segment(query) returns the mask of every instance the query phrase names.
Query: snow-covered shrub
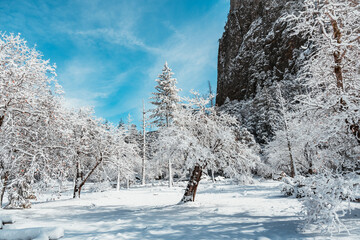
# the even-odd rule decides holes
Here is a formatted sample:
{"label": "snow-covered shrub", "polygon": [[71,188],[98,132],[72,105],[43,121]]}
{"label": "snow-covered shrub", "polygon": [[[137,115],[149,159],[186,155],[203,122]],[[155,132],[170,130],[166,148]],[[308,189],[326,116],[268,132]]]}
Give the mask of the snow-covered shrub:
{"label": "snow-covered shrub", "polygon": [[346,209],[343,204],[344,200],[348,202],[355,199],[358,193],[358,183],[359,177],[355,174],[341,175],[343,174],[335,174],[328,171],[326,172],[306,177],[298,175],[294,178],[286,177],[282,179],[284,183],[281,189],[282,193],[288,196],[293,196],[300,199],[302,206],[302,214],[305,221],[304,228],[310,229],[315,228],[320,229],[325,232],[339,232],[343,230],[347,231],[346,227],[341,222],[339,218],[344,215],[347,211],[350,211],[350,204]]}
{"label": "snow-covered shrub", "polygon": [[343,175],[327,172],[319,174],[304,179],[304,185],[301,189],[304,196],[301,200],[303,207],[303,215],[305,219],[305,227],[308,228],[315,226],[325,232],[339,232],[343,230],[347,231],[345,225],[340,221],[339,217],[343,216],[348,211],[350,211],[350,204],[346,209],[342,204],[345,200],[349,202],[354,199],[355,190],[354,186],[354,175]]}
{"label": "snow-covered shrub", "polygon": [[32,199],[36,199],[35,193],[33,191],[30,184],[28,182],[19,180],[16,184],[12,184],[12,185],[8,190],[8,198],[9,202],[7,206],[5,207],[10,208],[30,208],[31,204],[30,200]]}
{"label": "snow-covered shrub", "polygon": [[304,189],[306,178],[300,175],[297,176],[293,178],[287,177],[282,178],[283,183],[284,182],[281,188],[281,191],[284,195],[289,196],[294,196],[297,198],[301,198],[305,196]]}

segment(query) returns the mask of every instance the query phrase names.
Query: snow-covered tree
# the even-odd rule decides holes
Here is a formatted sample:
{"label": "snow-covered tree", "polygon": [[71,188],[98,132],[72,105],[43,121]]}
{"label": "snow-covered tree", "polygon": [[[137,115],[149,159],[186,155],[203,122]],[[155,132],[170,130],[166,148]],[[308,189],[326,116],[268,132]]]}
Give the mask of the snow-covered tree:
{"label": "snow-covered tree", "polygon": [[159,145],[158,140],[159,131],[148,131],[146,134],[146,155],[147,163],[146,165],[147,169],[146,174],[149,179],[151,178],[154,179],[158,179],[162,178],[163,172],[167,172],[165,171],[167,170],[163,171],[163,161],[164,159],[160,156],[156,156],[156,153]]}
{"label": "snow-covered tree", "polygon": [[74,185],[74,190],[73,197],[80,197],[81,190],[84,185],[103,161],[107,161],[111,158],[114,144],[112,132],[108,125],[104,124],[101,119],[96,118],[92,115],[93,113],[92,109],[83,108],[76,112],[74,111],[70,112],[68,120],[70,129],[68,141],[69,141],[68,145],[71,149],[71,153],[68,157],[72,159],[73,163]]}
{"label": "snow-covered tree", "polygon": [[36,182],[49,180],[54,172],[52,167],[56,165],[56,156],[59,146],[56,146],[56,123],[58,100],[57,95],[62,92],[55,78],[55,66],[51,66],[48,60],[43,60],[41,54],[34,48],[29,48],[24,40],[18,35],[0,33],[0,137],[1,147],[0,151],[1,157],[0,168],[1,180],[1,201],[7,189],[9,192],[9,206],[14,207],[30,207],[29,198],[33,198],[33,184]]}
{"label": "snow-covered tree", "polygon": [[159,140],[161,148],[158,152],[168,158],[173,159],[183,159],[186,168],[192,171],[182,202],[194,201],[197,187],[199,183],[203,171],[207,169],[223,170],[226,175],[242,182],[246,182],[251,181],[251,170],[255,165],[259,158],[256,154],[256,145],[253,138],[249,140],[244,137],[238,129],[241,129],[236,119],[226,114],[217,114],[213,108],[207,107],[209,99],[200,98],[199,94],[195,93],[195,97],[187,100],[190,103],[182,108],[178,108],[175,112],[173,123],[170,127],[163,129],[160,135]]}
{"label": "snow-covered tree", "polygon": [[140,162],[140,157],[138,153],[138,146],[137,142],[133,143],[124,141],[128,131],[123,128],[116,128],[109,124],[108,130],[110,137],[108,143],[111,150],[108,158],[103,161],[103,170],[107,178],[111,181],[116,180],[116,188],[119,192],[120,188],[121,180],[135,180],[136,169],[139,168]]}
{"label": "snow-covered tree", "polygon": [[274,134],[273,141],[270,142],[264,147],[265,153],[267,156],[267,161],[270,162],[273,167],[273,169],[277,171],[282,170],[293,178],[297,173],[296,159],[298,158],[298,155],[295,156],[295,149],[298,149],[301,145],[294,146],[292,137],[300,138],[296,135],[304,131],[296,130],[300,131],[297,133],[293,131],[295,129],[292,125],[296,123],[288,121],[291,120],[290,114],[290,110],[287,109],[285,100],[282,95],[282,84],[278,83],[275,84],[277,89],[275,93],[275,98],[279,104],[279,108],[280,115],[277,119],[277,121],[281,122],[283,127],[276,130]]}
{"label": "snow-covered tree", "polygon": [[[360,122],[360,80],[360,30],[359,26],[360,18],[360,5],[359,1],[337,0],[305,0],[302,10],[296,14],[291,14],[282,19],[289,21],[294,34],[300,34],[310,39],[304,48],[311,53],[309,59],[305,60],[298,78],[303,83],[307,93],[297,96],[296,100],[300,103],[299,109],[294,116],[294,120],[312,128],[307,138],[303,140],[304,152],[313,153],[306,156],[311,158],[310,162],[318,165],[316,170],[322,177],[313,176],[315,188],[320,187],[326,181],[328,185],[324,191],[328,191],[328,186],[336,191],[334,176],[344,176],[349,175],[353,172],[358,172],[360,167],[360,132],[359,128]],[[330,214],[321,214],[316,216],[322,218],[326,215],[335,224],[339,225],[338,218],[329,211],[337,211],[329,207],[332,203],[340,200],[340,194],[329,195],[321,199],[322,203],[309,200],[315,196],[308,194],[305,206],[306,218],[313,223],[314,215],[320,212],[326,212]],[[321,194],[321,189],[315,191]]]}
{"label": "snow-covered tree", "polygon": [[[157,77],[159,78],[155,80],[159,85],[155,86],[156,92],[153,93],[152,101],[150,102],[156,107],[150,111],[153,113],[150,116],[151,119],[154,119],[153,123],[159,127],[169,127],[173,118],[174,113],[178,107],[180,100],[178,93],[181,90],[176,87],[177,79],[172,77],[173,73],[168,65],[166,61],[161,74]],[[172,163],[169,158],[168,167],[169,187],[171,187],[173,183]]]}
{"label": "snow-covered tree", "polygon": [[146,144],[147,146],[146,137],[147,130],[146,132],[147,122],[147,118],[145,108],[145,104],[143,99],[142,121],[142,149],[141,147],[142,153],[142,169],[141,173],[142,177],[142,185],[145,185],[146,183],[146,161],[147,151]]}
{"label": "snow-covered tree", "polygon": [[176,78],[173,78],[173,73],[168,66],[167,62],[165,62],[162,72],[155,81],[157,82],[157,86],[155,86],[156,92],[152,93],[154,96],[149,99],[152,99],[151,103],[156,107],[150,110],[151,113],[150,118],[155,120],[152,122],[159,127],[164,127],[162,126],[168,127],[171,123],[173,116],[173,112],[175,111],[180,100],[178,93],[181,90],[176,87],[177,82]]}
{"label": "snow-covered tree", "polygon": [[309,93],[298,96],[297,100],[301,103],[302,107],[299,112],[304,121],[317,121],[321,123],[322,138],[315,143],[319,155],[334,168],[342,171],[346,169],[351,171],[359,167],[359,162],[356,156],[359,152],[358,148],[360,140],[359,131],[360,115],[359,111],[360,101],[360,70],[359,58],[360,54],[360,40],[359,36],[360,30],[357,25],[360,19],[360,3],[353,1],[338,0],[324,1],[316,1],[306,0],[304,4],[304,10],[297,16],[292,15],[288,17],[294,22],[294,34],[304,34],[315,47],[314,52],[308,61],[304,63],[302,72],[299,76],[307,87]]}

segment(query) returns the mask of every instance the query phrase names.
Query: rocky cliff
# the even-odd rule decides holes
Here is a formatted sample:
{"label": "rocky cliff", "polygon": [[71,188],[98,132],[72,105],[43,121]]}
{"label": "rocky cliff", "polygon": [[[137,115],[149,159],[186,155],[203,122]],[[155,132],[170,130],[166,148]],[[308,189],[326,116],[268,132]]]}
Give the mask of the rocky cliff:
{"label": "rocky cliff", "polygon": [[[291,36],[286,23],[281,17],[288,12],[297,10],[301,5],[301,1],[277,0],[231,0],[228,18],[223,35],[219,42],[217,95],[216,102],[219,106],[224,105],[227,98],[232,102],[233,107],[226,107],[230,111],[235,111],[260,143],[264,143],[273,136],[274,129],[281,126],[279,107],[279,81],[282,86],[283,96],[287,99],[291,99],[299,89],[298,85],[293,81],[299,69],[299,61],[303,54],[300,48],[306,41],[297,36]],[[237,103],[242,100],[242,104]]]}

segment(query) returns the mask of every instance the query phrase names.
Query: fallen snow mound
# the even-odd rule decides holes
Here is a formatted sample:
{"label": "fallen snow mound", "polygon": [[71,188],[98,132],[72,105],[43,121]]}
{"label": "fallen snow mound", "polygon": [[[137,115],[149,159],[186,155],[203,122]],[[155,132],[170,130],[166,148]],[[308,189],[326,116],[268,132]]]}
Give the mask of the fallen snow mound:
{"label": "fallen snow mound", "polygon": [[64,231],[62,228],[56,227],[54,228],[36,228],[16,229],[12,229],[0,230],[0,240],[55,240],[60,238],[64,236]]}

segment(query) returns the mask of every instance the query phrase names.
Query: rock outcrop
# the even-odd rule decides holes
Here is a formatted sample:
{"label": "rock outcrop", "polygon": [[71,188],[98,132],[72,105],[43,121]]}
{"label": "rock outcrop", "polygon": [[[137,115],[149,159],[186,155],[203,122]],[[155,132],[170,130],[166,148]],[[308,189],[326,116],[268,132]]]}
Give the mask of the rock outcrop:
{"label": "rock outcrop", "polygon": [[301,1],[275,0],[230,0],[230,10],[224,32],[219,44],[218,63],[218,77],[216,102],[218,106],[223,105],[227,98],[231,101],[245,101],[254,99],[255,103],[242,104],[239,114],[249,129],[260,143],[265,143],[267,139],[272,137],[275,128],[280,126],[272,126],[269,114],[270,109],[276,113],[279,107],[277,82],[281,82],[283,95],[286,99],[291,99],[299,90],[299,86],[294,81],[300,65],[299,61],[303,56],[303,52],[299,50],[306,40],[290,34],[285,21],[281,17],[288,12],[295,11],[301,6]]}

